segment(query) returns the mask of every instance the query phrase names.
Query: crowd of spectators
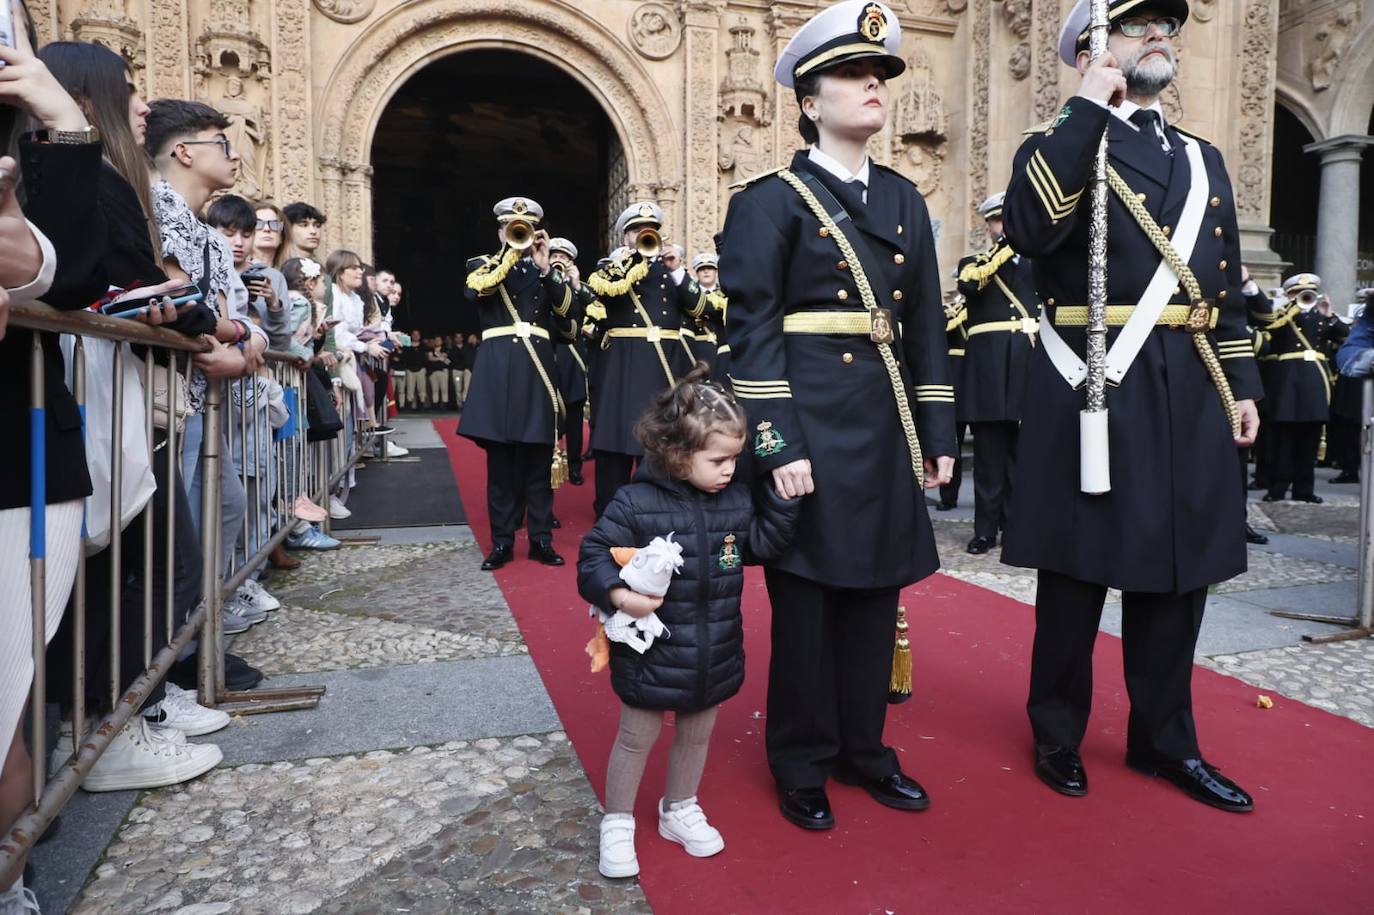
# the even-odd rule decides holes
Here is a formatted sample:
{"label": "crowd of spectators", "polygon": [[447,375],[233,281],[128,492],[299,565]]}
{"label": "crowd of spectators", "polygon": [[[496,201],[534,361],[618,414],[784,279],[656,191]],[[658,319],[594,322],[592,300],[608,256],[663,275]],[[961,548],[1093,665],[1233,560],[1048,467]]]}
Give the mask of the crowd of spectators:
{"label": "crowd of spectators", "polygon": [[[0,827],[7,827],[34,803],[32,765],[62,766],[85,737],[74,733],[74,710],[82,705],[87,730],[148,664],[147,644],[156,652],[199,607],[204,577],[255,564],[221,609],[224,633],[242,633],[281,606],[267,589],[272,569],[299,564],[289,551],[338,549],[341,544],[321,527],[326,517],[345,518],[356,476],[346,472],[321,506],[297,486],[304,447],[270,450],[274,441],[343,442],[348,455],[363,441],[390,457],[405,451],[388,440],[389,362],[430,361],[436,346],[391,329],[402,290],[393,272],[375,270],[350,249],[322,247],[328,216],[307,202],[250,201],[232,193],[240,160],[227,135],[231,120],[208,104],[175,98],[144,102],[124,58],[97,44],[55,41],[34,52],[32,22],[19,4],[13,46],[0,46],[0,164],[0,370],[6,426],[19,436],[0,484],[0,730]],[[91,792],[151,788],[187,781],[216,766],[223,754],[203,738],[230,723],[226,713],[197,704],[194,640],[87,774],[82,787]],[[8,324],[11,306],[36,301],[71,313],[126,302],[132,319],[184,334],[190,353],[84,339],[85,401],[73,396],[76,349],[71,338],[41,333],[43,412],[30,424],[32,333]],[[25,724],[33,677],[30,557],[45,554],[46,693],[58,710],[58,738],[49,760],[31,760]],[[207,465],[202,442],[210,430],[219,437],[218,568],[203,567],[200,530]],[[466,385],[459,340],[459,358],[445,361],[443,385],[421,384],[418,401],[460,402]],[[115,388],[111,367],[123,365],[123,439],[113,442],[89,431],[110,428]],[[225,684],[231,690],[252,689],[263,674],[226,651]],[[22,879],[0,889],[0,913],[38,911]],[[122,512],[109,512],[111,448],[121,448],[124,479]],[[84,643],[85,696],[76,696],[73,644]],[[266,555],[272,533],[293,518],[283,544]],[[76,597],[85,600],[81,633],[68,606]],[[108,516],[101,536],[94,506],[104,497]],[[145,600],[152,594],[152,631],[145,643]],[[150,419],[145,412],[145,384],[155,405]],[[168,388],[169,365],[181,381]],[[84,549],[86,575],[76,581]]]}
{"label": "crowd of spectators", "polygon": [[393,365],[391,373],[398,409],[414,412],[461,412],[466,398],[480,341],[477,336],[458,333],[424,336],[418,328],[410,333],[410,340],[417,341],[415,346],[402,351]]}

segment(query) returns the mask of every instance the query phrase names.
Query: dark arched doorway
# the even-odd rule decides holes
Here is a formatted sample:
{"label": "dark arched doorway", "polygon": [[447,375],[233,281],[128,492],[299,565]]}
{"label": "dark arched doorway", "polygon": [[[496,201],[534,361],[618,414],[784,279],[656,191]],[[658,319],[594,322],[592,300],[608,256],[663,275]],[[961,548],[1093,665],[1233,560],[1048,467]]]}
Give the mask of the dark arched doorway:
{"label": "dark arched doorway", "polygon": [[372,145],[374,253],[378,265],[396,271],[407,292],[399,323],[408,330],[418,327],[427,335],[476,330],[476,315],[463,298],[465,259],[496,250],[498,244],[492,206],[501,199],[522,194],[538,201],[546,211],[544,226],[551,234],[569,237],[579,248],[579,266],[586,277],[605,250],[610,202],[624,196],[624,157],[616,134],[601,106],[573,77],[555,65],[519,52],[480,49],[444,57],[414,74],[394,96],[380,120]]}
{"label": "dark arched doorway", "polygon": [[1271,210],[1271,224],[1274,228],[1273,248],[1291,267],[1286,269],[1285,275],[1313,269],[1316,252],[1317,214],[1320,194],[1320,161],[1317,156],[1304,152],[1304,147],[1315,140],[1299,119],[1281,104],[1276,104],[1273,139]]}

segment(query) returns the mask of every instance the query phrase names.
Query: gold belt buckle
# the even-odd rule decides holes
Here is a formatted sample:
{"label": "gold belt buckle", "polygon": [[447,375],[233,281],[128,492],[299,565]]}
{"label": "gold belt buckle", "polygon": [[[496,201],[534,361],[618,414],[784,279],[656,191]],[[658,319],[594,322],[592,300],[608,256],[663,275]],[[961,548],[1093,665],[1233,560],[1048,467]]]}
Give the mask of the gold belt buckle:
{"label": "gold belt buckle", "polygon": [[662,329],[657,326],[650,326],[646,328],[646,339],[650,342],[659,342],[662,338]]}
{"label": "gold belt buckle", "polygon": [[1193,305],[1188,317],[1186,328],[1191,333],[1204,333],[1210,329],[1211,321],[1211,306],[1205,301],[1201,301]]}
{"label": "gold belt buckle", "polygon": [[1026,317],[1021,319],[1021,332],[1029,336],[1033,336],[1038,333],[1039,322],[1036,318]]}
{"label": "gold belt buckle", "polygon": [[870,324],[870,340],[877,344],[892,344],[895,338],[892,323],[892,313],[890,309],[874,306],[869,308]]}
{"label": "gold belt buckle", "polygon": [[516,336],[521,339],[529,339],[531,336],[531,326],[530,322],[522,321],[516,321],[514,325]]}
{"label": "gold belt buckle", "polygon": [[1316,351],[1308,349],[1310,350],[1304,350],[1303,355],[1304,361],[1315,362],[1319,360],[1319,355]]}

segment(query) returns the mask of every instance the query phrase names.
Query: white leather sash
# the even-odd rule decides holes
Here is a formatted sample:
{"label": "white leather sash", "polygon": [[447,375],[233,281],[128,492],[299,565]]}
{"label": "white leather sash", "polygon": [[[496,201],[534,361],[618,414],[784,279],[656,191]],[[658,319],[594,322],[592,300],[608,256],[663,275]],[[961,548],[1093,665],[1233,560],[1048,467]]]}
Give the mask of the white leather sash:
{"label": "white leather sash", "polygon": [[[1161,256],[1160,263],[1131,315],[1107,354],[1105,375],[1109,383],[1120,384],[1181,281],[1167,261]],[[1190,168],[1190,186],[1177,227],[1170,240],[1184,264],[1188,263],[1199,235],[1207,203],[1209,184],[1200,145],[1191,137],[1181,134]],[[1045,352],[1070,387],[1078,388],[1086,382],[1087,365],[1064,341],[1052,324],[1046,309],[1040,317],[1040,336]]]}

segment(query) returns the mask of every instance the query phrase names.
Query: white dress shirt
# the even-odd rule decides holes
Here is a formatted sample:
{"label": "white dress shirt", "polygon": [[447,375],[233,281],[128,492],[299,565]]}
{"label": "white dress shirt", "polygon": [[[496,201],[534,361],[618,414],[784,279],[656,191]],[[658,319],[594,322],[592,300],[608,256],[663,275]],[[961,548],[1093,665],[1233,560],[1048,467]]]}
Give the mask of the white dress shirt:
{"label": "white dress shirt", "polygon": [[818,146],[812,145],[808,152],[808,158],[814,163],[833,175],[844,183],[859,181],[865,186],[861,196],[863,202],[867,204],[867,190],[870,174],[870,162],[866,154],[858,172],[851,173],[849,169],[832,157],[820,150]]}

